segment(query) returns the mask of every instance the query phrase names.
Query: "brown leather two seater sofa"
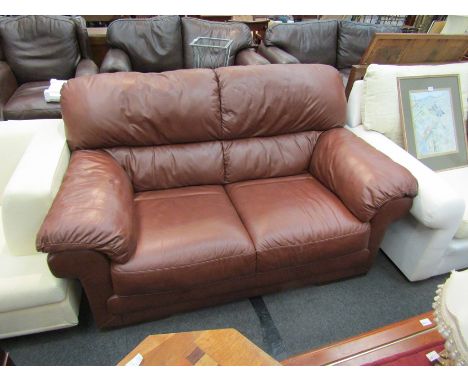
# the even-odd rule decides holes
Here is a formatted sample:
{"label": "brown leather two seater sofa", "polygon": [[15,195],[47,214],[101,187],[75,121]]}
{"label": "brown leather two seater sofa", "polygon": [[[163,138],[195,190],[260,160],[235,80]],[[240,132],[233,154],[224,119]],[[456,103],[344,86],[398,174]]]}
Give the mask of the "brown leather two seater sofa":
{"label": "brown leather two seater sofa", "polygon": [[33,15],[29,16],[0,17],[0,120],[61,118],[60,103],[47,103],[44,98],[44,90],[48,88],[52,78],[63,80],[67,80],[74,77],[97,74],[99,70],[96,64],[90,59],[89,44],[85,21],[82,17]]}
{"label": "brown leather two seater sofa", "polygon": [[128,73],[107,74],[70,80],[62,90],[62,105],[67,137],[72,156],[64,181],[38,234],[37,249],[49,253],[48,264],[55,276],[80,279],[98,326],[111,327],[161,317],[182,311],[312,283],[322,283],[363,274],[369,270],[387,226],[407,213],[417,192],[417,182],[409,172],[344,128],[346,102],[342,81],[337,70],[327,65],[266,65],[184,70],[156,74]]}

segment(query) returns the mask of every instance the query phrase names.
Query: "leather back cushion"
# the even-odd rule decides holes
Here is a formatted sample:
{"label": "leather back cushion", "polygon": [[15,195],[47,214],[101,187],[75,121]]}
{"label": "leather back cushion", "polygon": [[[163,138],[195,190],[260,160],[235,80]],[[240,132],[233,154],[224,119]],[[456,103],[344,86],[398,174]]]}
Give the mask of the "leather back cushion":
{"label": "leather back cushion", "polygon": [[318,63],[336,66],[336,56],[338,23],[335,19],[325,21],[311,21],[286,24],[279,24],[272,27],[266,31],[265,42],[266,46],[276,46],[286,51],[294,56],[302,63]]}
{"label": "leather back cushion", "polygon": [[360,63],[360,60],[366,49],[370,43],[375,33],[396,33],[401,32],[401,28],[397,26],[371,24],[365,23],[360,23],[349,21],[340,21],[338,31],[337,67],[340,69],[346,68]]}
{"label": "leather back cushion", "polygon": [[107,32],[107,40],[109,45],[114,48],[118,48],[124,51],[129,55],[132,65],[133,70],[141,72],[159,72],[184,68],[183,67],[182,38],[180,20],[179,16],[159,16],[149,19],[120,19],[113,22],[109,25]]}
{"label": "leather back cushion", "polygon": [[233,140],[223,142],[224,152],[225,174],[225,183],[229,183],[247,180],[295,175],[306,172],[309,165],[313,149],[317,140],[321,133],[320,131],[309,131],[301,133],[289,134],[271,137],[263,137]]}
{"label": "leather back cushion", "polygon": [[233,22],[216,22],[203,20],[194,18],[184,17],[182,19],[183,41],[184,50],[185,68],[193,68],[195,67],[193,55],[193,50],[190,44],[196,37],[208,37],[229,39],[233,40],[230,51],[229,65],[233,65],[236,54],[241,50],[250,46],[252,41],[249,27],[243,23]]}
{"label": "leather back cushion", "polygon": [[224,183],[223,149],[220,141],[185,144],[129,148],[124,147],[105,150],[125,169],[133,184],[134,190],[138,192],[188,186],[201,185],[220,184]]}
{"label": "leather back cushion", "polygon": [[342,80],[337,70],[327,65],[312,65],[291,64],[287,65],[272,65],[242,66],[216,69],[220,88],[223,137],[227,139],[245,138],[260,136],[271,136],[288,133],[294,133],[312,130],[326,130],[337,127],[343,126],[346,115],[346,102]]}
{"label": "leather back cushion", "polygon": [[8,17],[0,20],[0,36],[2,48],[5,58],[15,75],[19,83],[48,80],[52,78],[61,79],[68,79],[74,76],[76,67],[81,57],[75,22],[71,18],[60,16],[21,16],[17,17]]}
{"label": "leather back cushion", "polygon": [[187,143],[216,140],[221,138],[219,94],[216,74],[211,69],[196,69],[192,71],[184,70],[161,73],[116,73],[76,78],[67,82],[62,89],[61,97],[62,115],[65,122],[68,142],[71,149],[92,149],[124,146],[128,147],[147,146],[154,146],[173,143]]}
{"label": "leather back cushion", "polygon": [[325,65],[270,65],[219,68],[215,70],[197,69],[169,72],[162,74],[122,73],[106,74],[69,80],[62,90],[62,110],[70,149],[105,149],[128,172],[136,192],[194,185],[230,183],[243,180],[300,174],[307,170],[314,145],[322,131],[342,126],[345,120],[346,104],[342,82],[336,69]]}
{"label": "leather back cushion", "polygon": [[267,178],[300,174],[306,172],[309,166],[313,149],[321,131],[310,131],[302,133],[289,134],[272,137],[261,137],[235,140],[132,148],[122,147],[105,149],[125,170],[129,176],[136,192],[199,185],[223,184],[253,179]]}

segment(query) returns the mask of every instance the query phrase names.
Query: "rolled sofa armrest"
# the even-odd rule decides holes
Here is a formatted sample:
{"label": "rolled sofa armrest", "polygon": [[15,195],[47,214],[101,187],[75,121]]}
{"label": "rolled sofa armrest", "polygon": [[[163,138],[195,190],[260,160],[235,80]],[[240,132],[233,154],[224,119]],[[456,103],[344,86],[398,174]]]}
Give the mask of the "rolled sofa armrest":
{"label": "rolled sofa armrest", "polygon": [[259,54],[255,52],[256,51],[252,48],[248,48],[242,50],[237,53],[235,61],[235,65],[267,65],[271,63],[265,58]]}
{"label": "rolled sofa armrest", "polygon": [[82,59],[78,64],[77,69],[76,67],[75,77],[79,77],[89,75],[94,75],[99,73],[99,69],[97,65],[91,59],[87,58],[86,59]]}
{"label": "rolled sofa armrest", "polygon": [[110,48],[106,54],[101,65],[100,70],[101,73],[126,72],[132,71],[132,67],[130,59],[126,52],[120,49]]}
{"label": "rolled sofa armrest", "polygon": [[372,146],[374,147],[411,172],[418,182],[418,195],[414,198],[412,207],[410,211],[415,218],[426,227],[434,229],[451,229],[455,226],[459,227],[465,208],[465,204],[463,196],[458,194],[441,176],[426,166],[406,151],[379,132],[365,130],[362,125],[349,130]]}
{"label": "rolled sofa armrest", "polygon": [[258,46],[259,47],[257,52],[271,63],[274,64],[298,64],[301,62],[297,58],[281,49],[275,46],[265,46],[263,42]]}
{"label": "rolled sofa armrest", "polygon": [[412,198],[416,196],[418,187],[417,182],[410,172],[344,128],[337,128],[321,133],[313,152],[309,171],[330,190],[337,195],[347,208],[362,222],[368,222],[375,216],[379,209],[388,202],[403,198]]}
{"label": "rolled sofa armrest", "polygon": [[9,65],[5,61],[0,61],[0,121],[4,121],[3,109],[6,104],[10,98],[16,90],[18,86],[16,78],[13,73]]}
{"label": "rolled sofa armrest", "polygon": [[[69,162],[70,155],[64,132],[63,120],[37,120],[38,129],[37,129],[11,175],[3,193],[2,208],[3,234],[10,254],[15,256],[32,255],[36,253],[35,242],[36,235],[49,209],[61,183]],[[23,127],[17,126],[18,130]]]}
{"label": "rolled sofa armrest", "polygon": [[73,153],[62,185],[37,235],[36,244],[38,251],[53,253],[68,251],[93,250],[106,254],[112,261],[120,263],[126,262],[135,250],[136,242],[134,224],[133,191],[129,178],[121,166],[106,152],[80,150]]}

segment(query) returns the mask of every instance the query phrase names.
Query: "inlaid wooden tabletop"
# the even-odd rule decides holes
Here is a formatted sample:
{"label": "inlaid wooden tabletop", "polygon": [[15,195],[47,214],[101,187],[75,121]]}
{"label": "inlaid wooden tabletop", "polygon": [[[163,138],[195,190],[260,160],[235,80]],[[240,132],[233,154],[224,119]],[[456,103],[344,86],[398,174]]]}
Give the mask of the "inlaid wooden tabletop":
{"label": "inlaid wooden tabletop", "polygon": [[143,359],[140,365],[145,366],[237,366],[281,366],[278,362],[251,342],[235,329],[212,330],[176,333],[151,335],[144,339],[140,344],[118,363],[118,365],[125,365],[140,353]]}

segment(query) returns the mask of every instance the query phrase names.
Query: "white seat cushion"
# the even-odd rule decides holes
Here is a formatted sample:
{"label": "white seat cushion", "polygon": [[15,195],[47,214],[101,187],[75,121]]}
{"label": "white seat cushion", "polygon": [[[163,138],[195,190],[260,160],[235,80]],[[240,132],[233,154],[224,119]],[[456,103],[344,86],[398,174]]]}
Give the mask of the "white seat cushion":
{"label": "white seat cushion", "polygon": [[66,298],[68,284],[69,280],[56,278],[51,273],[48,267],[47,260],[47,254],[37,253],[33,253],[28,256],[10,256],[4,240],[2,223],[0,218],[0,313],[21,309],[45,305],[62,301]]}
{"label": "white seat cushion", "polygon": [[[465,205],[468,206],[468,167],[463,167],[461,168],[439,172],[439,175],[445,179],[460,195],[462,195],[465,200]],[[463,219],[458,230],[454,236],[459,239],[464,239],[468,238],[468,209],[466,206],[465,209]]]}
{"label": "white seat cushion", "polygon": [[377,131],[383,134],[400,146],[404,148],[403,131],[401,126],[400,117],[398,89],[397,77],[440,75],[459,74],[464,122],[466,125],[466,119],[468,108],[468,63],[453,63],[455,64],[435,65],[414,65],[408,66],[386,65],[370,64],[367,70],[364,79],[365,84],[364,97],[362,104],[362,119],[364,127],[368,130],[372,130]]}

